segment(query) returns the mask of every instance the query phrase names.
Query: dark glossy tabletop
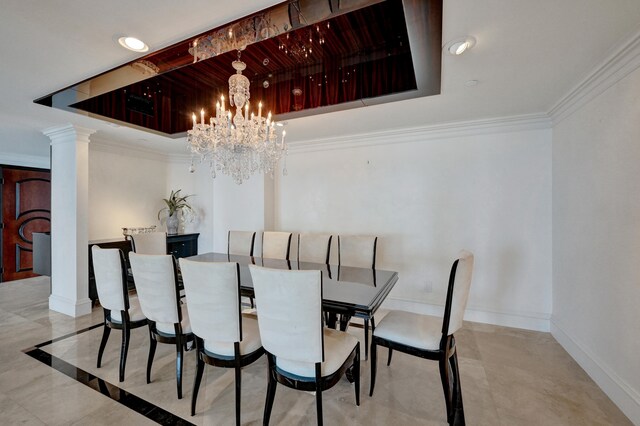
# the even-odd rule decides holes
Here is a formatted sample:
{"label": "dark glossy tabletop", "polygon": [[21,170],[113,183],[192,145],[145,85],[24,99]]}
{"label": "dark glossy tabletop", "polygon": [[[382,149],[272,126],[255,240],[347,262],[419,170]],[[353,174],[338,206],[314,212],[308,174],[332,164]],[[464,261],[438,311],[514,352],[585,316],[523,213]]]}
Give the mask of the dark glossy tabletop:
{"label": "dark glossy tabletop", "polygon": [[246,292],[252,293],[253,285],[248,265],[251,264],[278,269],[305,270],[322,270],[323,282],[323,309],[330,311],[334,311],[338,313],[348,313],[355,316],[364,317],[372,316],[384,300],[398,280],[397,272],[383,270],[311,263],[235,255],[229,255],[221,253],[207,253],[189,257],[190,260],[213,262],[237,262],[240,266],[240,278],[241,288]]}

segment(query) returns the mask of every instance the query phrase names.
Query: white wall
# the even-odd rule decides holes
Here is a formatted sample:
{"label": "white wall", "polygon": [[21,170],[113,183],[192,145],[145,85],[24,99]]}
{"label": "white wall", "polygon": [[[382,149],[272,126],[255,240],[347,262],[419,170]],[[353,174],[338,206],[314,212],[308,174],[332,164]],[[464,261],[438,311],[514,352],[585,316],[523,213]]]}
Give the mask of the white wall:
{"label": "white wall", "polygon": [[640,316],[638,312],[640,305],[640,164],[640,69],[636,69],[553,128],[553,334],[635,424],[640,424],[640,365],[638,361],[640,350]]}
{"label": "white wall", "polygon": [[184,222],[179,232],[189,233],[194,232],[200,233],[198,240],[198,249],[199,253],[204,253],[213,251],[213,242],[214,234],[213,227],[214,223],[213,216],[213,183],[209,173],[209,169],[203,165],[196,168],[192,174],[190,171],[190,163],[186,160],[183,161],[178,160],[169,162],[165,185],[165,194],[162,198],[167,198],[171,191],[180,189],[182,195],[193,195],[187,200],[195,212],[195,216],[192,222]]}
{"label": "white wall", "polygon": [[184,232],[199,232],[199,252],[203,253],[212,251],[227,252],[227,230],[252,230],[257,232],[255,249],[256,253],[260,253],[260,232],[269,226],[265,224],[270,212],[266,212],[265,207],[271,202],[264,197],[269,191],[269,185],[273,186],[273,181],[261,175],[255,175],[240,185],[236,184],[231,178],[217,171],[216,178],[212,178],[209,164],[195,161],[195,172],[189,173],[190,163],[187,159],[176,159],[168,163],[167,183],[166,193],[173,189],[182,189],[182,194],[194,194],[190,201],[198,216],[195,222],[185,224]]}
{"label": "white wall", "polygon": [[[417,133],[409,128],[407,135],[370,146],[350,146],[350,138],[334,145],[343,148],[329,150],[291,149],[287,160],[288,176],[276,179],[275,227],[280,230],[379,235],[378,267],[399,271],[400,278],[386,305],[421,312],[440,312],[444,303],[449,270],[458,251],[465,247],[475,253],[476,263],[467,319],[548,331],[551,308],[551,130],[528,130],[463,137],[434,138],[427,132]],[[331,257],[336,260],[336,246]]]}
{"label": "white wall", "polygon": [[[181,194],[193,194],[189,201],[196,213],[195,221],[181,224],[180,232],[199,232],[198,248],[200,253],[214,251],[214,226],[213,183],[207,165],[198,165],[194,173],[190,173],[188,160],[180,158],[170,160],[163,155],[128,149],[102,141],[90,142],[89,170],[89,240],[122,238],[122,227],[136,227],[156,225],[158,230],[165,230],[165,224],[157,219],[158,212],[164,205],[162,199],[168,197],[171,190],[182,189]],[[219,204],[222,210],[221,217],[225,220],[223,228],[236,225],[244,229],[244,211],[256,211],[248,208],[255,203],[254,192],[249,191],[244,199],[231,181],[226,184],[225,178],[218,178],[222,187],[226,187],[229,200],[221,200]],[[225,242],[218,250],[226,249],[226,230],[223,238]],[[255,229],[255,222],[250,221],[247,229]],[[244,185],[245,190],[252,189],[252,185]],[[255,182],[262,184],[262,178],[258,178]],[[262,206],[259,210],[260,215],[264,214]],[[256,229],[262,229],[262,221]],[[231,208],[238,203],[236,210]]]}
{"label": "white wall", "polygon": [[[180,159],[173,160],[90,143],[89,239],[120,238],[122,226],[161,225],[155,217],[170,189],[181,189],[184,194],[195,194],[191,201],[198,214],[197,222],[185,225],[184,232],[200,232],[199,252],[225,251],[228,229],[260,231],[264,229],[317,232],[374,234],[380,236],[378,266],[400,271],[400,280],[388,300],[387,306],[421,312],[439,313],[444,302],[449,268],[459,249],[466,248],[475,252],[477,262],[467,319],[547,331],[551,308],[551,135],[549,129],[507,130],[503,129],[464,136],[459,134],[447,137],[413,129],[397,132],[392,139],[380,141],[380,135],[370,135],[376,145],[355,146],[345,137],[340,149],[315,149],[313,143],[291,148],[287,161],[288,177],[278,172],[275,182],[268,177],[254,175],[240,186],[221,173],[213,180],[207,164],[197,164],[195,173],[189,173],[189,163]],[[260,234],[256,239],[256,253],[260,252]],[[334,263],[338,251],[332,247]]]}
{"label": "white wall", "polygon": [[265,210],[265,205],[269,205],[269,200],[265,198],[265,193],[269,194],[268,188],[272,182],[270,178],[259,175],[254,175],[248,180],[238,185],[229,177],[218,172],[217,176],[213,182],[214,204],[213,218],[214,222],[214,247],[217,252],[227,252],[227,231],[232,230],[244,230],[257,232],[254,251],[258,256],[261,252],[261,231],[271,227],[265,220],[265,215],[270,215]]}
{"label": "white wall", "polygon": [[156,225],[161,229],[160,223],[157,219],[158,210],[163,206],[162,199],[167,197],[167,162],[156,156],[110,147],[100,143],[90,142],[89,147],[89,240],[123,238],[122,227],[138,227]]}

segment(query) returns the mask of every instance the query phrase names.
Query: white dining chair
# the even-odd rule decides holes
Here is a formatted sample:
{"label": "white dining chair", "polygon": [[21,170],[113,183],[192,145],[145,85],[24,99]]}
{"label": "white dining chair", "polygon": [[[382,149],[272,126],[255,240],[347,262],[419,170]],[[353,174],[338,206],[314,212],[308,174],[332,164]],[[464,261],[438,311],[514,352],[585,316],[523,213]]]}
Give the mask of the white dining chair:
{"label": "white dining chair", "polygon": [[236,255],[253,256],[255,238],[256,232],[248,231],[234,231],[230,230],[228,233],[228,247],[227,254],[232,255]]}
{"label": "white dining chair", "polygon": [[[339,265],[338,274],[338,280],[340,280],[340,266],[346,266],[371,269],[375,277],[376,258],[377,250],[377,242],[378,238],[376,236],[354,235],[338,235],[338,261]],[[365,360],[368,360],[369,330],[369,326],[371,323],[371,329],[375,329],[375,321],[373,315],[370,320],[363,319],[364,334],[365,340]],[[357,320],[351,319],[352,323]]]}
{"label": "white dining chair", "polygon": [[292,237],[292,233],[288,232],[264,231],[262,235],[262,258],[289,260],[291,239]]}
{"label": "white dining chair", "polygon": [[147,383],[151,382],[151,369],[156,348],[158,342],[176,345],[176,374],[178,399],[182,399],[182,386],[183,352],[193,340],[193,336],[186,304],[180,302],[177,273],[174,259],[172,255],[148,255],[131,252],[129,256],[131,266],[142,311],[148,321],[150,337],[150,346],[147,367]]}
{"label": "white dining chair", "polygon": [[387,365],[391,363],[393,350],[422,358],[438,361],[442,385],[446,402],[447,422],[451,425],[465,425],[456,343],[454,335],[463,325],[463,319],[469,293],[474,263],[474,257],[472,253],[462,250],[451,268],[443,318],[424,315],[401,311],[391,311],[382,319],[373,332],[371,347],[371,370],[370,397],[373,393],[376,379],[377,361],[377,346],[383,346],[389,349]]}
{"label": "white dining chair", "polygon": [[143,233],[131,235],[132,249],[135,252],[139,254],[162,255],[167,255],[167,249],[166,232],[152,232],[150,233]]}
{"label": "white dining chair", "polygon": [[299,262],[307,262],[328,264],[330,257],[330,251],[332,239],[332,235],[328,234],[320,234],[300,233],[298,236],[298,253],[297,257]]}
{"label": "white dining chair", "polygon": [[352,235],[338,235],[338,261],[339,265],[343,265],[355,267],[375,269],[376,265],[377,236]]}
{"label": "white dining chair", "polygon": [[235,369],[235,392],[236,424],[240,426],[241,410],[241,369],[257,360],[264,354],[258,329],[258,322],[254,316],[242,315],[240,309],[240,293],[239,266],[236,262],[225,263],[203,262],[189,260],[184,258],[179,260],[181,269],[192,329],[195,336],[197,355],[197,361],[191,406],[191,416],[195,414],[197,399],[205,364]]}
{"label": "white dining chair", "polygon": [[92,263],[98,297],[104,313],[103,335],[99,348],[97,360],[97,368],[101,367],[103,353],[109,337],[111,329],[122,330],[122,339],[119,368],[119,381],[124,382],[126,363],[130,338],[130,330],[147,325],[147,321],[141,310],[138,298],[134,296],[129,297],[124,255],[120,249],[103,249],[96,245],[91,246],[92,254]]}
{"label": "white dining chair", "polygon": [[[229,257],[234,255],[249,256],[254,256],[254,245],[256,232],[252,231],[238,231],[230,230],[228,233],[228,239],[227,254]],[[251,295],[244,295],[249,298],[249,303],[252,309],[255,307],[254,300]]]}
{"label": "white dining chair", "polygon": [[249,265],[257,302],[260,307],[258,311],[258,321],[262,343],[267,353],[269,367],[267,393],[263,424],[268,425],[273,405],[277,383],[299,390],[315,392],[318,424],[323,425],[322,407],[322,393],[335,385],[345,373],[349,370],[355,382],[356,405],[359,405],[360,369],[360,358],[359,341],[347,333],[323,327],[322,300],[322,275],[320,271],[295,271],[272,269]]}

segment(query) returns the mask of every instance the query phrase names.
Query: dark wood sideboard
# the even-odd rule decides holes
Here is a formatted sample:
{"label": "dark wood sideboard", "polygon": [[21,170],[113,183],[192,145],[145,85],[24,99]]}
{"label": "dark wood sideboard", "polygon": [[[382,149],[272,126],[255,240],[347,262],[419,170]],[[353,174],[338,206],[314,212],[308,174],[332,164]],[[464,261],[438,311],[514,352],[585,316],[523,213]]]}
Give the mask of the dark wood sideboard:
{"label": "dark wood sideboard", "polygon": [[[191,233],[189,234],[176,234],[167,236],[167,252],[177,258],[192,256],[198,254],[198,241],[199,233]],[[93,268],[91,246],[97,245],[103,248],[117,248],[123,251],[128,270],[130,269],[128,254],[131,250],[131,241],[124,239],[117,240],[102,240],[89,242],[89,298],[94,302],[98,299]],[[132,288],[134,287],[133,277],[129,273],[128,278],[129,287]]]}

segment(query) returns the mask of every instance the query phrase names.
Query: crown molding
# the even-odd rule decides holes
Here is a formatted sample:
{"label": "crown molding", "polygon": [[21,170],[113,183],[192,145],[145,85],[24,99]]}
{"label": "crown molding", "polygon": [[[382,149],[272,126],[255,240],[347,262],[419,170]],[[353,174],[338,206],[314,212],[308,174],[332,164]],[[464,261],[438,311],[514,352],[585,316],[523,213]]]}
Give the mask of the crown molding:
{"label": "crown molding", "polygon": [[0,164],[5,165],[9,165],[25,167],[32,167],[37,168],[50,169],[50,158],[48,157],[27,155],[7,152],[0,152]]}
{"label": "crown molding", "polygon": [[403,128],[330,138],[311,140],[295,141],[288,144],[289,152],[293,154],[298,153],[371,146],[378,145],[418,142],[430,140],[470,136],[551,128],[551,121],[548,115],[543,113],[525,115],[445,123],[419,127]]}
{"label": "crown molding", "polygon": [[123,155],[138,158],[167,162],[171,159],[171,155],[169,154],[158,151],[137,146],[133,146],[115,142],[112,140],[94,136],[91,138],[90,149],[93,150],[108,153]]}
{"label": "crown molding", "polygon": [[610,55],[585,78],[563,97],[548,112],[554,126],[578,110],[632,72],[640,67],[640,29],[633,37]]}
{"label": "crown molding", "polygon": [[[525,131],[529,130],[550,129],[552,123],[548,115],[544,113],[537,113],[524,115],[444,123],[418,127],[402,128],[320,139],[313,139],[299,140],[288,143],[289,154],[291,154],[391,144],[418,142],[439,139],[474,136],[489,134]],[[125,153],[132,156],[179,164],[191,163],[191,154],[164,153],[160,151],[122,144],[106,139],[94,136],[91,139],[91,148],[99,151],[120,154]]]}
{"label": "crown molding", "polygon": [[[172,154],[168,156],[167,157],[166,161],[173,164],[189,164],[191,163],[192,155],[190,154]],[[193,157],[199,165],[200,161],[199,157]]]}
{"label": "crown molding", "polygon": [[[298,140],[288,143],[288,149],[290,154],[380,145],[416,142],[439,139],[531,130],[542,129],[550,129],[551,121],[547,114],[543,113],[525,115],[445,123],[419,127],[403,128],[321,139]],[[90,146],[94,149],[105,152],[120,154],[126,153],[141,158],[150,158],[174,164],[187,164],[191,162],[191,154],[164,153],[149,149],[120,144],[110,140],[93,136]]]}

